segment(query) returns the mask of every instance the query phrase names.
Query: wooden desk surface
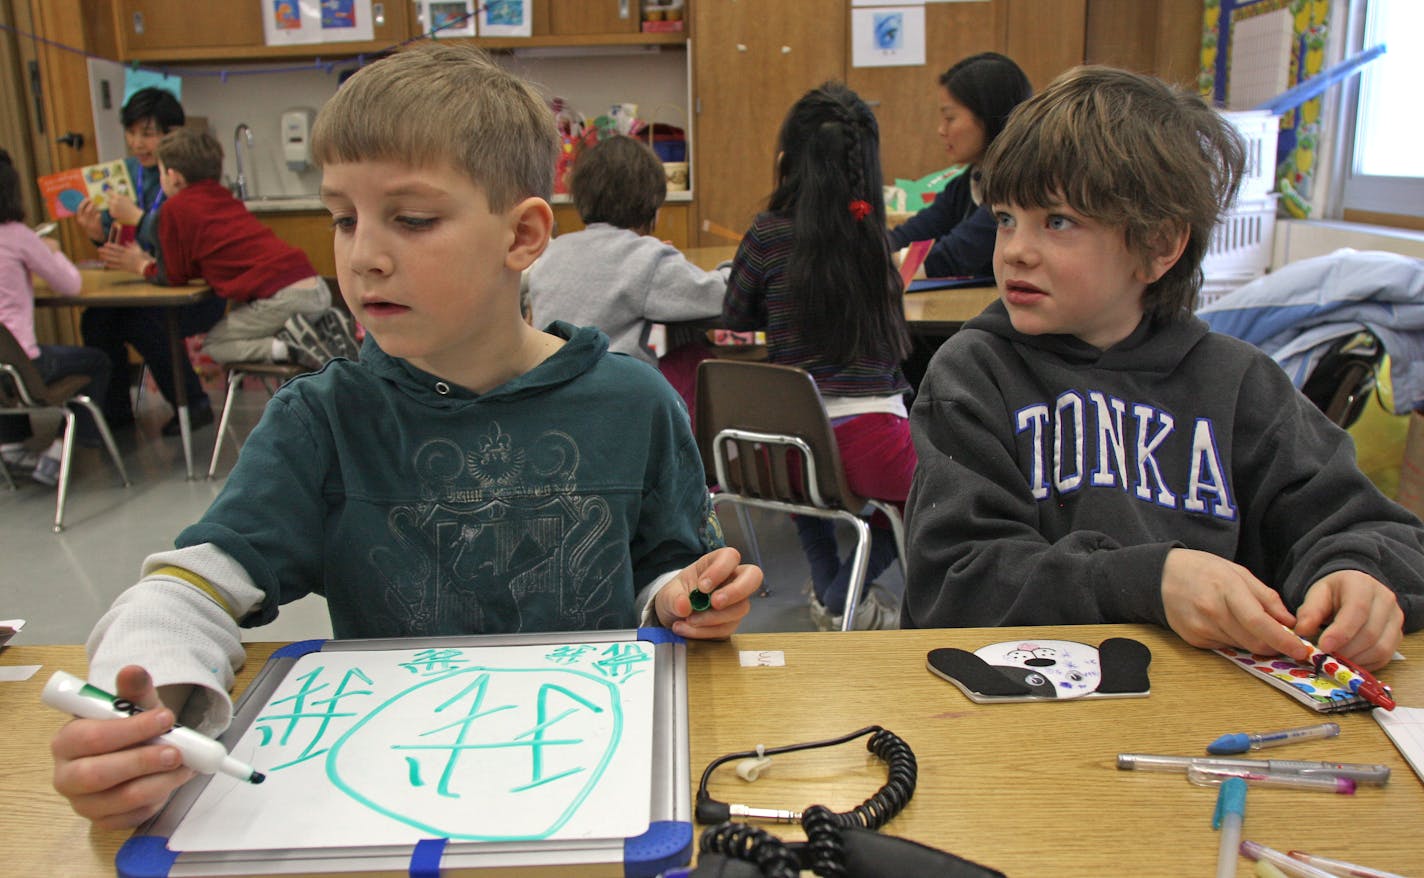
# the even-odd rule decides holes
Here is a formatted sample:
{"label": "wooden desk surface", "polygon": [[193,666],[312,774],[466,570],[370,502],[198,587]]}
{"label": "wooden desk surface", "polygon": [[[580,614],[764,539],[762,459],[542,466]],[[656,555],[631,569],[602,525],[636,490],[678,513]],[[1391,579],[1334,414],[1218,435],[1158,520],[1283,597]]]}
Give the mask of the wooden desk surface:
{"label": "wooden desk surface", "polygon": [[82,286],[79,296],[69,297],[57,295],[42,279],[34,278],[35,300],[37,306],[60,307],[120,307],[179,306],[203,300],[213,295],[211,288],[201,281],[195,281],[185,286],[161,286],[147,282],[140,276],[129,272],[97,268],[81,268]]}
{"label": "wooden desk surface", "polygon": [[[1159,629],[1145,626],[1086,626],[1062,628],[738,635],[726,643],[690,643],[688,668],[692,782],[710,760],[727,752],[829,738],[877,723],[907,740],[918,758],[919,785],[909,806],[884,831],[957,853],[1015,876],[1213,875],[1218,838],[1209,825],[1217,788],[1193,786],[1182,775],[1118,771],[1113,766],[1118,752],[1197,754],[1220,733],[1279,729],[1311,724],[1320,718],[1279,692]],[[1284,789],[1251,789],[1243,836],[1282,850],[1300,848],[1403,874],[1422,874],[1424,840],[1414,827],[1424,810],[1424,786],[1367,713],[1338,715],[1342,736],[1262,753],[1276,757],[1389,764],[1394,776],[1384,788],[1362,787],[1354,797]],[[113,856],[129,833],[94,831],[53,791],[47,741],[66,718],[39,702],[39,690],[55,668],[82,674],[86,666],[81,646],[13,646],[0,654],[0,665],[43,664],[26,683],[0,683],[0,774],[7,786],[0,835],[8,875],[54,874],[59,863],[66,876],[112,875]],[[925,669],[925,652],[941,645],[971,649],[1003,640],[1058,638],[1095,644],[1110,636],[1132,636],[1152,648],[1152,695],[1145,699],[978,705]],[[800,808],[816,802],[845,811],[874,793],[884,781],[885,770],[860,741],[840,747],[782,756],[752,786],[736,778],[730,765],[715,774],[710,789],[715,798],[761,807]],[[1409,636],[1402,650],[1408,660],[1391,665],[1383,675],[1403,705],[1424,705],[1424,638],[1424,633]],[[740,667],[738,653],[782,650],[785,667]],[[238,686],[246,686],[275,644],[249,644],[249,662]],[[775,826],[775,835],[799,839],[796,827]],[[1250,862],[1242,859],[1238,874],[1249,874]]]}

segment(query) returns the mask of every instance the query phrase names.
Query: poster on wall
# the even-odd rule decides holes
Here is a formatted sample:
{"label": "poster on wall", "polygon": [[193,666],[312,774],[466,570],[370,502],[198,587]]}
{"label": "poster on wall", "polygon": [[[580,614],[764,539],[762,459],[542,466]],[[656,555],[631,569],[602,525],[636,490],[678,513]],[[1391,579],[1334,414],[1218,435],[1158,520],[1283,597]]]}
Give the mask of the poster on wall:
{"label": "poster on wall", "polygon": [[421,21],[425,31],[435,38],[472,37],[477,35],[475,8],[473,0],[419,0]]}
{"label": "poster on wall", "polygon": [[[1233,95],[1233,41],[1239,39],[1278,45],[1287,56],[1279,62],[1285,67],[1285,88],[1293,87],[1321,72],[1326,65],[1326,51],[1330,28],[1330,0],[1205,0],[1198,87],[1201,95],[1217,106],[1226,106],[1234,99],[1241,104],[1242,88]],[[1277,145],[1275,181],[1281,205],[1289,215],[1302,219],[1312,215],[1317,148],[1323,141],[1323,121],[1321,117],[1323,97],[1315,97],[1281,116]],[[1242,71],[1242,78],[1258,84],[1265,79],[1260,71]],[[1270,90],[1280,84],[1278,79],[1272,79]]]}
{"label": "poster on wall", "polygon": [[480,4],[478,18],[478,31],[481,36],[490,37],[528,37],[532,35],[532,0],[488,0]]}
{"label": "poster on wall", "polygon": [[860,67],[924,65],[926,60],[924,5],[916,5],[859,7],[851,9],[852,47],[852,66]]}
{"label": "poster on wall", "polygon": [[270,46],[320,43],[322,39],[320,0],[258,0],[262,10],[265,44]]}
{"label": "poster on wall", "polygon": [[323,42],[347,42],[368,41],[374,39],[371,0],[320,0],[321,17],[320,24]]}

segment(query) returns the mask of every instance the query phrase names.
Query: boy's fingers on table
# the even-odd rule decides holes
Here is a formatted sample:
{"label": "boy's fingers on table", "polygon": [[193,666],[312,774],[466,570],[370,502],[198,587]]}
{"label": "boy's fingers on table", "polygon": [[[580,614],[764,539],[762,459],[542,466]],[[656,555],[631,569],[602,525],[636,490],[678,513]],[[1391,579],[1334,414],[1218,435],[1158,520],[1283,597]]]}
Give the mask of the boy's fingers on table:
{"label": "boy's fingers on table", "polygon": [[192,776],[192,772],[186,770],[144,775],[101,793],[71,797],[71,804],[75,812],[93,821],[96,826],[103,829],[115,829],[135,826],[157,813],[172,793]]}

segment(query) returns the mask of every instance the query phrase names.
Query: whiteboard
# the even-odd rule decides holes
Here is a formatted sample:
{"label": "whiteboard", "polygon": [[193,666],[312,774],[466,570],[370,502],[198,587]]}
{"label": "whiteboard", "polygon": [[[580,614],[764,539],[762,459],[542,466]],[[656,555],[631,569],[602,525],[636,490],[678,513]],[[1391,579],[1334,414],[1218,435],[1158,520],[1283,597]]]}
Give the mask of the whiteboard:
{"label": "whiteboard", "polygon": [[[234,756],[267,775],[258,786],[221,775],[199,777],[131,842],[164,837],[166,850],[208,868],[215,862],[270,863],[317,858],[401,855],[426,839],[446,839],[452,850],[518,851],[523,861],[543,853],[545,862],[587,862],[586,842],[613,841],[612,851],[668,820],[665,791],[671,776],[680,803],[688,798],[685,733],[679,747],[668,748],[669,716],[685,724],[685,660],[681,642],[660,644],[638,639],[636,632],[314,643],[271,662],[253,686],[225,740]],[[675,648],[679,662],[671,663],[658,652]],[[675,690],[681,693],[681,708],[665,703]]]}

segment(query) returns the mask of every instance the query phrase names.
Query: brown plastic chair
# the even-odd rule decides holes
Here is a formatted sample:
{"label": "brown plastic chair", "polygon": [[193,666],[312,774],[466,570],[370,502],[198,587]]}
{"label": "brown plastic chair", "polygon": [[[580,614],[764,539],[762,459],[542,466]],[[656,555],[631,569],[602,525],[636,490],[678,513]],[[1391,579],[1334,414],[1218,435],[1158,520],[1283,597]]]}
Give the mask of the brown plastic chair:
{"label": "brown plastic chair", "polygon": [[[33,414],[52,411],[61,413],[65,420],[53,532],[62,532],[74,440],[76,415],[71,405],[81,405],[91,413],[110,456],[118,471],[124,487],[130,484],[123,462],[103,414],[90,397],[78,392],[89,383],[89,375],[66,376],[46,384],[32,361],[8,328],[0,323],[0,414]],[[0,461],[0,471],[11,489],[16,487],[4,464]]]}
{"label": "brown plastic chair", "polygon": [[[903,521],[894,504],[856,495],[848,486],[831,425],[812,377],[803,369],[757,362],[714,359],[699,364],[695,431],[708,479],[722,488],[713,495],[713,504],[734,503],[740,515],[745,507],[757,507],[842,521],[854,528],[857,540],[841,630],[852,631],[854,614],[860,598],[869,561],[870,528],[865,516],[878,508],[890,521],[903,567],[905,554]],[[760,551],[746,516],[741,519],[754,557],[760,564]]]}
{"label": "brown plastic chair", "polygon": [[[226,374],[227,388],[224,405],[218,424],[207,475],[208,480],[214,479],[225,435],[232,435],[234,446],[240,450],[241,443],[234,432],[230,432],[229,423],[234,401],[244,382],[249,377],[259,379],[270,395],[286,381],[310,371],[307,367],[297,363],[255,362],[236,362],[221,365]],[[334,276],[323,276],[331,295],[332,307],[349,312],[341,296],[337,280]]]}

